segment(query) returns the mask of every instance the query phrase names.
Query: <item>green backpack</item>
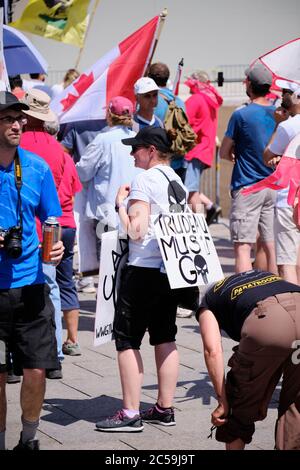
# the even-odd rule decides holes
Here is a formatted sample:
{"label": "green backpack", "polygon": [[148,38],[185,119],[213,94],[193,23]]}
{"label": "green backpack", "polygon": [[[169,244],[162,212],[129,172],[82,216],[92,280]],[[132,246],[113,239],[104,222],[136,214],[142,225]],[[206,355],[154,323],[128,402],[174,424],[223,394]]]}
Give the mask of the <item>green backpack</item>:
{"label": "green backpack", "polygon": [[188,121],[188,118],[184,110],[178,106],[174,100],[168,100],[161,92],[160,94],[167,103],[168,105],[168,109],[165,116],[164,124],[166,131],[171,130],[169,129],[175,130],[177,135],[175,140],[173,141],[171,149],[174,154],[180,155],[184,155],[194,147],[195,147],[197,139],[197,135],[196,135]]}

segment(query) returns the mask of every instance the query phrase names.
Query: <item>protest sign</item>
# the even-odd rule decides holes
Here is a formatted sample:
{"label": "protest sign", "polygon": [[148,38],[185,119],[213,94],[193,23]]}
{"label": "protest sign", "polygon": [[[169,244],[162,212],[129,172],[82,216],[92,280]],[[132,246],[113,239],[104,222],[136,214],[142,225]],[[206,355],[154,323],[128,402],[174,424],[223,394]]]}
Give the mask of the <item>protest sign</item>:
{"label": "protest sign", "polygon": [[117,292],[121,270],[127,260],[128,254],[128,243],[127,239],[119,238],[119,232],[116,230],[102,234],[101,245],[101,253],[97,299],[95,323],[94,336],[94,347],[108,342],[113,339],[112,329],[117,299]]}
{"label": "protest sign", "polygon": [[204,216],[200,214],[189,212],[182,213],[165,213],[158,216],[153,216],[153,220],[155,232],[168,278],[172,289],[185,287],[205,285],[209,283],[218,281],[224,277],[217,253],[207,225]]}

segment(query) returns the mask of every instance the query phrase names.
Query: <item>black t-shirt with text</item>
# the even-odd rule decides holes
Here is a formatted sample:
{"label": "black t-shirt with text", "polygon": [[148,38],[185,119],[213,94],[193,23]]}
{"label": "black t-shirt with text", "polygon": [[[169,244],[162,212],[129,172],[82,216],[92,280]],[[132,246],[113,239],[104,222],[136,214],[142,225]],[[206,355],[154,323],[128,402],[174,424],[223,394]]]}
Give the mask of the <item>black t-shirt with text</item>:
{"label": "black t-shirt with text", "polygon": [[241,331],[244,321],[259,301],[266,299],[268,297],[287,292],[300,292],[300,286],[285,281],[280,277],[269,272],[252,270],[247,272],[233,275],[215,284],[206,294],[202,300],[198,312],[202,308],[207,308],[213,312],[219,324],[220,328],[226,332],[233,340],[239,341],[241,337]]}

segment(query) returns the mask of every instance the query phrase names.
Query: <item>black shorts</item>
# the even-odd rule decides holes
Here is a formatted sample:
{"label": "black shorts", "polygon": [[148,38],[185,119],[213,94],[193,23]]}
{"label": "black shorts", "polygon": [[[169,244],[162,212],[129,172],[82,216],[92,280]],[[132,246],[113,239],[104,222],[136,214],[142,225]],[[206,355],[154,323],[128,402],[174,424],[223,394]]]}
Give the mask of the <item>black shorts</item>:
{"label": "black shorts", "polygon": [[121,276],[121,283],[118,297],[116,313],[114,323],[114,335],[116,342],[116,349],[120,351],[128,349],[139,349],[144,335],[147,329],[149,333],[151,346],[175,341],[175,337],[177,332],[176,321],[177,301],[170,288],[169,282],[166,274],[162,274],[159,269],[130,266],[126,266],[123,270]]}
{"label": "black shorts", "polygon": [[49,288],[47,284],[37,284],[18,288],[4,289],[0,289],[0,374],[8,370],[12,359],[15,373],[21,376],[23,368],[27,368],[54,369],[58,368],[57,347],[55,334],[54,308],[49,296]]}

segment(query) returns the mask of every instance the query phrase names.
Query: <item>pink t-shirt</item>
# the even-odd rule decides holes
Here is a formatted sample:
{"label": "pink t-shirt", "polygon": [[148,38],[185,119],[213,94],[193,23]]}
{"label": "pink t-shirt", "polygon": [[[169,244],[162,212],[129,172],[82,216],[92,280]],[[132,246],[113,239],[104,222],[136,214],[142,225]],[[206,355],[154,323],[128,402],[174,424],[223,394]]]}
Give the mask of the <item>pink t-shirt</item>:
{"label": "pink t-shirt", "polygon": [[63,175],[58,191],[59,198],[63,214],[62,216],[58,218],[59,222],[62,227],[76,228],[73,210],[73,201],[74,195],[82,190],[82,186],[78,176],[76,168],[73,160],[69,154],[64,153],[65,160],[64,171]]}

